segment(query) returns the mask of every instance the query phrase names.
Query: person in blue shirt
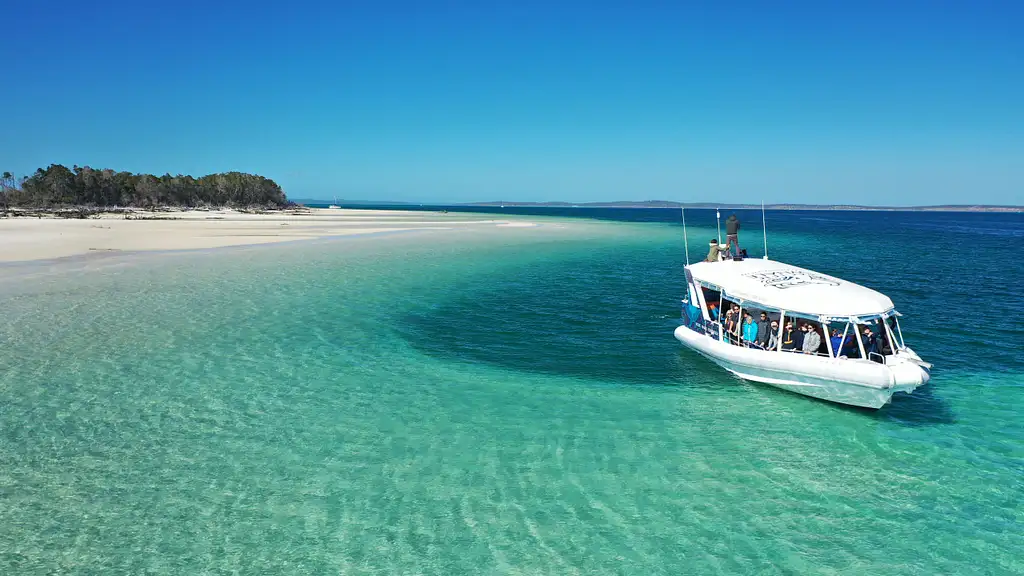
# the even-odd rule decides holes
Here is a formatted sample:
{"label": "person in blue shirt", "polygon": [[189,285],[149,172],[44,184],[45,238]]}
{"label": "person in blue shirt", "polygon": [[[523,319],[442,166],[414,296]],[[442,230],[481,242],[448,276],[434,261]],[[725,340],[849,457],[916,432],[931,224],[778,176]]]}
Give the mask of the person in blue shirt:
{"label": "person in blue shirt", "polygon": [[857,344],[856,331],[856,327],[854,326],[849,334],[847,334],[842,344],[842,353],[849,358],[860,358],[860,351]]}
{"label": "person in blue shirt", "polygon": [[758,332],[758,326],[754,322],[752,316],[748,313],[744,313],[744,321],[742,333],[745,346],[752,347],[756,345]]}
{"label": "person in blue shirt", "polygon": [[831,346],[835,357],[839,357],[842,353],[842,343],[843,339],[842,336],[837,329],[833,329],[830,338]]}

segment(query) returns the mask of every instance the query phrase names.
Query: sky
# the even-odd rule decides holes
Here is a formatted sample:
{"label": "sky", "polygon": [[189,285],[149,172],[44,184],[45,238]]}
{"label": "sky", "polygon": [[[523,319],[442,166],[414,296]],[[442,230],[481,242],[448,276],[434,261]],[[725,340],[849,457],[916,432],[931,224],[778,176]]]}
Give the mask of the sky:
{"label": "sky", "polygon": [[25,175],[53,163],[142,172],[198,175],[233,170],[262,174],[281,183],[289,197],[420,202],[649,200],[892,205],[967,204],[1024,204],[1024,10],[1022,2],[914,0],[723,2],[566,0],[561,2],[399,1],[275,2],[6,0],[0,37],[0,68],[6,80],[0,92],[0,169]]}

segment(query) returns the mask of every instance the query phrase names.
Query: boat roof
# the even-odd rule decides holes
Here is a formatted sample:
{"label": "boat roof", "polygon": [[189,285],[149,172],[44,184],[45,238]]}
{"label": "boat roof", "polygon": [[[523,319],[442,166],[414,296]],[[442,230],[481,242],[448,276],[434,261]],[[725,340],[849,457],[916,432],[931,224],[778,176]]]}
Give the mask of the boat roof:
{"label": "boat roof", "polygon": [[791,312],[838,318],[881,315],[890,312],[895,307],[890,298],[874,290],[831,276],[773,260],[759,259],[745,259],[714,262],[702,262],[689,265],[687,269],[694,279],[714,285],[724,290],[727,296]]}

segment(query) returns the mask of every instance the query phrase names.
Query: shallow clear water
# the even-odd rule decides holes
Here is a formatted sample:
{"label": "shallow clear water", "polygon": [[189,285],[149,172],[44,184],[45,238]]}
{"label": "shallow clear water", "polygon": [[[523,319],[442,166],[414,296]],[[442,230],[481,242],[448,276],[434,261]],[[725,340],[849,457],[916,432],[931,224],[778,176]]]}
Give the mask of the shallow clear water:
{"label": "shallow clear water", "polygon": [[[542,228],[430,233],[2,268],[0,277],[0,574],[96,573],[665,574],[691,573],[1012,574],[1024,573],[1024,429],[1019,416],[1024,403],[1024,296],[1011,255],[1024,248],[1024,224],[1016,216],[770,213],[771,256],[870,285],[890,295],[903,312],[907,341],[936,367],[931,384],[877,412],[845,408],[737,380],[674,341],[682,279],[680,227],[664,222],[544,221]],[[700,212],[689,215],[691,255],[699,259],[714,222]]]}

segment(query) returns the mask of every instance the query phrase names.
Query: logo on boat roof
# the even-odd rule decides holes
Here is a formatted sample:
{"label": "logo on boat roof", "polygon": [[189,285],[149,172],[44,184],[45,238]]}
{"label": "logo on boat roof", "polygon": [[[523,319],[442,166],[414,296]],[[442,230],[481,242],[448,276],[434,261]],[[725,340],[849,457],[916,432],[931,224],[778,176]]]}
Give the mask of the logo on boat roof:
{"label": "logo on boat roof", "polygon": [[763,285],[780,289],[809,285],[825,285],[838,286],[839,282],[834,279],[824,275],[811,272],[795,270],[776,270],[772,271],[747,273],[743,275],[753,279],[761,281]]}

